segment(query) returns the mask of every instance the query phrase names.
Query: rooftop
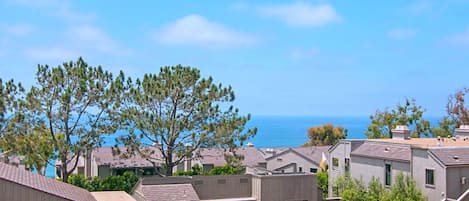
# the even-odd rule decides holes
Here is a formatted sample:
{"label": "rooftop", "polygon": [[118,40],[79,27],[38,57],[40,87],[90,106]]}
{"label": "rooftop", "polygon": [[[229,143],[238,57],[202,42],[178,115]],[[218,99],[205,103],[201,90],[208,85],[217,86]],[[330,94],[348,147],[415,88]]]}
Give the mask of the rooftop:
{"label": "rooftop", "polygon": [[35,174],[31,172],[23,170],[13,166],[2,163],[0,163],[0,179],[15,183],[20,185],[50,194],[63,198],[71,200],[80,201],[95,201],[95,198],[91,194],[91,193],[81,188],[59,181]]}
{"label": "rooftop", "polygon": [[456,138],[412,138],[407,140],[401,139],[368,139],[368,141],[375,142],[383,142],[387,143],[404,144],[410,145],[413,147],[425,148],[440,147],[469,147],[469,138],[460,138],[454,137]]}
{"label": "rooftop", "polygon": [[100,192],[92,192],[90,193],[94,196],[97,201],[135,201],[135,199],[130,196],[130,195],[123,191],[104,191]]}
{"label": "rooftop", "polygon": [[428,150],[435,156],[446,166],[469,165],[469,147],[455,147],[453,148],[433,148]]}
{"label": "rooftop", "polygon": [[411,155],[410,146],[405,146],[397,144],[388,144],[368,142],[365,142],[353,150],[351,153],[353,155],[369,157],[378,158],[391,159],[405,161],[410,161],[411,159]]}

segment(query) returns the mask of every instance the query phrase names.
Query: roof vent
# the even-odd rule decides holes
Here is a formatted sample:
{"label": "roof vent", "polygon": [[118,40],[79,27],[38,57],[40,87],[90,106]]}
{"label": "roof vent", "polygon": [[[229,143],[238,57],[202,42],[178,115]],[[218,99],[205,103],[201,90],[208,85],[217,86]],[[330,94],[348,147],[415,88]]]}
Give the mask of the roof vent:
{"label": "roof vent", "polygon": [[410,129],[405,125],[397,125],[396,128],[391,130],[393,136],[392,139],[397,139],[401,140],[406,139],[406,140],[410,139]]}
{"label": "roof vent", "polygon": [[249,142],[245,145],[248,147],[254,147],[254,144],[251,142]]}
{"label": "roof vent", "polygon": [[384,152],[389,152],[390,150],[389,146],[388,148],[387,146],[384,150],[386,151]]}
{"label": "roof vent", "polygon": [[458,160],[460,158],[456,155],[452,157],[454,158],[452,159]]}

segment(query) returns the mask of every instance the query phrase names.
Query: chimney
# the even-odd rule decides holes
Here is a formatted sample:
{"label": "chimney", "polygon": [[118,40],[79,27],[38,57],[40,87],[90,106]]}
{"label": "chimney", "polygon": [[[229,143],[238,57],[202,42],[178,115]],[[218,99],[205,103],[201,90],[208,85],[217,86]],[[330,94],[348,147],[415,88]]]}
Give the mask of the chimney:
{"label": "chimney", "polygon": [[252,142],[248,142],[246,145],[246,147],[254,147],[254,144]]}
{"label": "chimney", "polygon": [[405,125],[397,125],[396,128],[391,130],[393,136],[392,139],[398,139],[402,140],[404,139],[409,140],[410,138],[410,129]]}
{"label": "chimney", "polygon": [[455,129],[456,131],[456,136],[461,137],[469,137],[469,125],[461,125],[460,127]]}

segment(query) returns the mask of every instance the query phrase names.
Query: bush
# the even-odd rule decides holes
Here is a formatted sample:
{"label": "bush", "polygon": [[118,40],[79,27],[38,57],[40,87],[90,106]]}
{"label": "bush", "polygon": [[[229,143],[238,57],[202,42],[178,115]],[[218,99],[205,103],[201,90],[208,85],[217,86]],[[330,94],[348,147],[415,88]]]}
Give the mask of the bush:
{"label": "bush", "polygon": [[328,172],[326,171],[319,171],[321,172],[317,172],[317,181],[319,188],[320,186],[323,192],[323,196],[324,198],[328,197]]}
{"label": "bush", "polygon": [[102,179],[100,177],[86,178],[83,175],[79,174],[78,175],[74,174],[69,176],[69,183],[76,186],[80,187],[92,192],[93,191],[125,191],[128,193],[130,193],[134,186],[135,186],[139,179],[132,171],[126,171],[121,177],[120,175],[114,176],[110,176],[106,178]]}
{"label": "bush", "polygon": [[373,177],[366,188],[361,180],[354,179],[347,175],[337,178],[333,185],[334,193],[336,195],[340,195],[344,201],[374,201],[378,200],[383,201],[422,201],[426,200],[420,189],[417,188],[414,180],[410,176],[400,173],[395,177],[395,181],[391,187],[391,190],[385,189],[382,184],[379,180]]}
{"label": "bush", "polygon": [[204,172],[202,172],[202,168],[198,165],[197,164],[195,165],[191,168],[192,169],[188,171],[178,170],[174,173],[173,172],[173,176],[187,176],[200,175]]}
{"label": "bush", "polygon": [[228,175],[241,174],[243,172],[243,168],[239,167],[235,167],[231,165],[227,164],[227,165],[220,167],[215,167],[209,171],[208,175]]}
{"label": "bush", "polygon": [[86,188],[86,177],[85,179],[84,175],[80,174],[72,174],[74,175],[70,175],[68,179],[69,184],[71,184],[82,188]]}

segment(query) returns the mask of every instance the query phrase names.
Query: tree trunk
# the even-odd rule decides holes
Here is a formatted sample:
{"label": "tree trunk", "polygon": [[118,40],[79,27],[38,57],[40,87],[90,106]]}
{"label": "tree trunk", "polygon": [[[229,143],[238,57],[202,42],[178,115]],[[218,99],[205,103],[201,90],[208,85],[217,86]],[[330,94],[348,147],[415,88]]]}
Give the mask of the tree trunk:
{"label": "tree trunk", "polygon": [[62,158],[61,160],[62,166],[61,165],[62,175],[62,181],[66,183],[68,183],[68,179],[67,164],[67,160],[66,158]]}
{"label": "tree trunk", "polygon": [[173,169],[174,165],[172,159],[172,151],[168,149],[168,153],[166,161],[166,176],[172,176],[173,172]]}

